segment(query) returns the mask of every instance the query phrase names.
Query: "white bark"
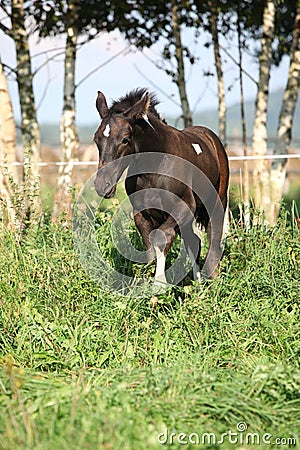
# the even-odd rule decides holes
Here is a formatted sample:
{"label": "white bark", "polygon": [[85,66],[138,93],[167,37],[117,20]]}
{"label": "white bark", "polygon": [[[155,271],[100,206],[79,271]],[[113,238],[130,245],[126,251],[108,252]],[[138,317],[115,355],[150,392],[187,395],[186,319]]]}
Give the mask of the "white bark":
{"label": "white bark", "polygon": [[[290,145],[292,134],[292,130],[294,115],[299,93],[300,83],[300,0],[298,2],[290,54],[290,62],[287,82],[283,99],[278,123],[277,134],[277,140],[274,151],[274,155],[286,154]],[[284,187],[284,183],[286,178],[286,159],[276,159],[272,162],[270,179],[271,185],[271,223],[275,223],[278,215]]]}
{"label": "white bark", "polygon": [[218,110],[219,126],[218,133],[221,140],[226,147],[226,115],[225,92],[225,88],[220,51],[218,31],[217,23],[218,17],[217,6],[214,0],[210,0],[208,5],[210,12],[210,28],[213,41],[215,62],[217,77],[218,99]]}
{"label": "white bark", "polygon": [[0,165],[0,207],[3,224],[14,229],[18,226],[18,222],[16,212],[13,205],[14,201],[14,196],[18,196],[16,192],[14,192],[13,185],[18,186],[18,178],[17,167],[10,164],[16,162],[16,131],[11,101],[8,89],[8,85],[1,61],[0,62]]}
{"label": "white bark", "polygon": [[[0,60],[0,113],[2,125],[2,133],[1,142],[2,156],[1,161],[4,161],[8,163],[8,165],[17,161],[16,152],[16,130],[13,113],[12,104],[8,88],[7,78],[4,72],[3,67]],[[10,166],[9,169],[10,174],[12,175],[16,183],[18,182],[18,172],[15,166]]]}
{"label": "white bark", "polygon": [[[267,0],[263,16],[263,24],[261,42],[261,48],[259,60],[259,75],[258,88],[256,102],[256,113],[253,134],[253,154],[258,156],[267,154],[267,109],[269,89],[269,82],[272,57],[272,44],[274,36],[274,27],[276,7],[274,0]],[[255,160],[253,173],[254,193],[254,201],[256,207],[265,213],[266,220],[268,223],[270,212],[270,185],[268,164],[266,160]]]}
{"label": "white bark", "polygon": [[[238,63],[239,69],[240,99],[241,122],[242,130],[243,156],[248,157],[247,136],[246,128],[245,107],[244,89],[243,78],[243,64],[242,41],[242,32],[240,24],[240,8],[238,8],[237,26],[238,36],[238,47],[239,59]],[[243,206],[244,207],[240,206],[240,210],[242,211],[242,215],[245,229],[246,228],[247,230],[250,226],[250,193],[249,170],[249,166],[248,161],[246,158],[243,162],[243,167],[242,186],[243,190],[242,194]]]}
{"label": "white bark", "polygon": [[65,58],[64,91],[64,102],[60,126],[60,135],[62,156],[61,160],[66,164],[60,166],[57,181],[57,189],[54,203],[53,216],[56,217],[64,213],[67,217],[71,217],[71,206],[72,194],[71,190],[73,170],[73,162],[78,160],[79,142],[78,134],[75,119],[75,70],[76,52],[77,36],[76,31],[73,27],[69,27],[67,31],[66,51]]}

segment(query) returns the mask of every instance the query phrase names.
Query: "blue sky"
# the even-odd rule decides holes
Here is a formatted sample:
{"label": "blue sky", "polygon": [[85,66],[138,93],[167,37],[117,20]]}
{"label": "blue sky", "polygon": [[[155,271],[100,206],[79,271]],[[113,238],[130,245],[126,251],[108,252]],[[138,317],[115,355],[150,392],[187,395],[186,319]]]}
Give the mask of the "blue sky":
{"label": "blue sky", "polygon": [[[134,88],[144,86],[156,92],[161,103],[158,108],[163,115],[176,117],[180,115],[179,98],[177,88],[168,75],[164,71],[157,68],[153,62],[162,63],[160,56],[162,44],[158,43],[150,49],[142,51],[132,50],[119,55],[109,63],[105,65],[107,61],[128,46],[118,32],[108,34],[103,32],[97,39],[81,47],[78,53],[76,65],[76,80],[77,84],[87,75],[101,65],[103,66],[78,86],[76,91],[77,113],[77,124],[94,124],[98,122],[98,114],[95,108],[95,100],[98,90],[103,91],[109,101],[117,98]],[[38,106],[38,118],[40,122],[58,123],[62,107],[63,85],[63,56],[64,38],[49,38],[39,41],[35,35],[30,40],[33,69],[38,70],[34,78],[34,87],[36,102]],[[199,59],[193,66],[186,64],[186,75],[188,98],[192,109],[200,111],[217,107],[217,86],[216,77],[204,77],[204,71],[215,73],[213,53],[211,48],[207,49],[204,45],[208,36],[202,35],[196,44],[192,31],[187,29],[183,34],[183,43],[189,47]],[[226,89],[232,87],[226,94],[227,106],[239,102],[238,68],[223,52]],[[0,52],[3,63],[15,68],[15,52],[13,42],[1,34]],[[276,90],[285,86],[288,67],[288,58],[285,58],[280,67],[272,70],[270,89]],[[9,82],[9,87],[13,103],[15,117],[19,121],[20,115],[16,80],[10,77]],[[258,76],[258,65],[254,58],[244,54],[244,67],[256,80]],[[245,76],[244,78],[246,99],[254,98],[256,94],[255,84]],[[224,40],[223,45],[237,58],[236,42],[229,43]]]}

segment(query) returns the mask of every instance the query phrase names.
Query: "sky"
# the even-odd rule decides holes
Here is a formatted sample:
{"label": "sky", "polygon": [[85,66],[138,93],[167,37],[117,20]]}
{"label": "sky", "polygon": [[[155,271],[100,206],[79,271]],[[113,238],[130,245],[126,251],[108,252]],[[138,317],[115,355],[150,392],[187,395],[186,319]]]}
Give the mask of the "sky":
{"label": "sky", "polygon": [[[137,87],[147,87],[151,91],[156,93],[160,103],[158,110],[162,115],[176,117],[180,116],[178,88],[164,71],[156,67],[155,63],[162,63],[160,55],[162,43],[158,42],[152,48],[141,51],[130,48],[118,31],[109,34],[104,33],[78,50],[76,65],[76,96],[77,114],[76,118],[78,125],[86,125],[98,123],[99,119],[95,106],[97,91],[101,90],[106,96],[108,103]],[[39,41],[36,34],[29,39],[33,70],[37,72],[34,78],[34,90],[39,123],[58,123],[62,109],[64,61],[63,49],[66,41],[62,37],[48,38]],[[183,44],[187,45],[198,59],[193,66],[186,64],[186,81],[188,98],[193,112],[217,108],[217,81],[215,76],[205,77],[203,72],[210,72],[215,74],[213,50],[204,46],[209,36],[202,34],[196,43],[192,30],[183,30]],[[226,90],[226,100],[228,107],[239,102],[238,68],[226,54],[222,52]],[[3,64],[15,68],[16,61],[13,41],[0,33],[0,53]],[[285,58],[279,68],[271,70],[270,90],[274,91],[285,86],[288,68],[288,58]],[[20,119],[17,84],[14,78],[9,76],[9,85],[16,121]],[[244,54],[244,67],[254,79],[258,80],[258,61],[252,56]],[[256,86],[248,77],[244,75],[244,88],[246,100],[255,98]],[[224,38],[222,43],[235,58],[237,58],[237,49],[236,42],[227,42]]]}

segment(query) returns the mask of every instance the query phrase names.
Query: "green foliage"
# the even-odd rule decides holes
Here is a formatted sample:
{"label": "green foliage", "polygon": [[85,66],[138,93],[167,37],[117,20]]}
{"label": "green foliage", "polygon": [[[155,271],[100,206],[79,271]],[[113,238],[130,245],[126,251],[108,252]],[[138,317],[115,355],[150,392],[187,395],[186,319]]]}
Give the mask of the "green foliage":
{"label": "green foliage", "polygon": [[86,39],[90,39],[102,31],[111,31],[116,28],[117,22],[121,19],[122,7],[118,8],[116,4],[121,2],[94,0],[87,0],[83,1],[77,0],[58,0],[43,2],[45,1],[33,1],[26,3],[25,8],[26,12],[36,20],[36,30],[42,37],[55,35],[65,33],[68,27],[72,26],[77,31],[78,35],[84,35]]}
{"label": "green foliage", "polygon": [[[173,447],[180,448],[178,433],[214,433],[219,437],[230,430],[236,432],[238,422],[246,422],[249,432],[288,438],[295,436],[299,430],[300,350],[299,301],[300,245],[296,231],[283,216],[275,227],[269,230],[262,225],[246,231],[236,226],[228,238],[219,278],[201,285],[193,282],[153,297],[134,299],[103,291],[82,269],[73,248],[70,229],[45,223],[42,228],[30,230],[21,243],[17,242],[13,234],[5,230],[1,231],[0,274],[0,344],[1,388],[0,447],[4,449],[152,449],[161,448],[157,437],[166,430],[177,433]],[[226,441],[221,448],[239,447]],[[103,220],[102,231],[104,235],[109,232]]]}
{"label": "green foliage", "polygon": [[[172,27],[172,5],[177,3],[181,26],[194,29],[196,39],[202,31],[211,31],[210,23],[212,12],[212,7],[216,7],[218,15],[218,29],[223,36],[227,36],[229,42],[231,43],[239,21],[244,48],[249,52],[249,39],[260,39],[265,1],[257,0],[235,2],[230,0],[201,1],[186,1],[170,2],[148,0],[136,2],[132,1],[123,2],[125,11],[127,3],[131,5],[131,10],[124,13],[124,20],[120,20],[117,26],[124,35],[130,42],[139,47],[150,47],[160,39],[164,39],[165,45],[162,54],[163,58],[169,61],[173,59],[175,51],[174,33]],[[289,54],[297,5],[297,0],[285,0],[277,2],[276,6],[277,10],[275,28],[275,36],[273,60],[277,66],[284,55]],[[184,55],[188,58],[192,65],[196,59],[188,47],[183,46]],[[167,73],[174,78],[176,73],[164,67]],[[211,41],[206,44],[211,46]]]}

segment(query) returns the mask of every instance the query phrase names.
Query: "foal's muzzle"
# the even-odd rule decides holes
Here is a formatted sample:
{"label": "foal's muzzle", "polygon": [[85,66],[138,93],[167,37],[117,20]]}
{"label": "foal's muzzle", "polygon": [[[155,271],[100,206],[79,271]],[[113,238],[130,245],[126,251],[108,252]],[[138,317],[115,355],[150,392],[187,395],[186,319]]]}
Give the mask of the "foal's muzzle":
{"label": "foal's muzzle", "polygon": [[113,186],[104,196],[105,199],[109,199],[113,197],[115,194],[116,190],[116,186]]}
{"label": "foal's muzzle", "polygon": [[96,191],[99,196],[108,199],[112,198],[115,194],[116,190],[116,185],[113,185],[113,186],[108,182],[103,182],[102,180],[100,184],[98,180],[97,181],[97,177],[94,182],[95,188]]}

